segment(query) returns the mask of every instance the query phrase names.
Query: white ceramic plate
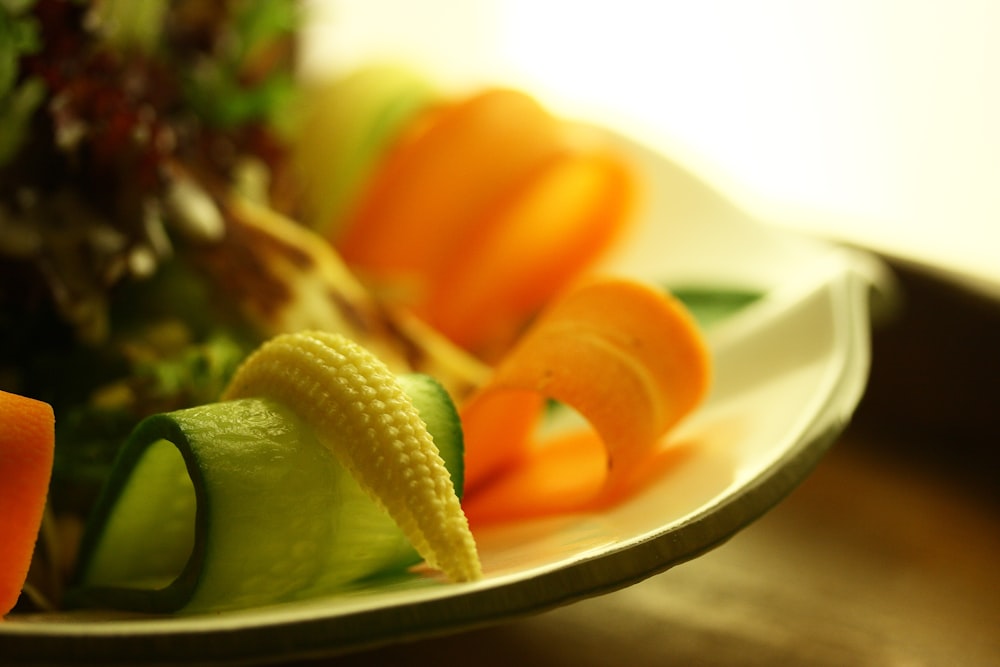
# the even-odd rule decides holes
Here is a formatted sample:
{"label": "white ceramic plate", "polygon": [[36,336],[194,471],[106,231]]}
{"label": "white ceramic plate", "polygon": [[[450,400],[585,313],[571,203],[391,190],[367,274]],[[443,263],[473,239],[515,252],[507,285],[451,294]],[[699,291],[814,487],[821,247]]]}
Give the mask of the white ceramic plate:
{"label": "white ceramic plate", "polygon": [[869,296],[880,283],[877,266],[868,257],[762,227],[675,164],[622,139],[648,179],[648,198],[636,238],[609,262],[615,270],[671,284],[758,290],[765,296],[708,329],[716,366],[715,388],[707,404],[674,432],[670,443],[684,454],[656,483],[622,505],[602,513],[521,522],[478,533],[486,579],[472,584],[445,584],[417,577],[332,598],[214,615],[161,617],[111,616],[105,613],[15,616],[0,624],[0,655],[4,664],[130,664],[155,663],[218,664],[267,661],[338,653],[423,635],[451,632],[549,608],[623,587],[697,556],[727,540],[786,496],[810,471],[848,420],[862,393],[869,365]]}

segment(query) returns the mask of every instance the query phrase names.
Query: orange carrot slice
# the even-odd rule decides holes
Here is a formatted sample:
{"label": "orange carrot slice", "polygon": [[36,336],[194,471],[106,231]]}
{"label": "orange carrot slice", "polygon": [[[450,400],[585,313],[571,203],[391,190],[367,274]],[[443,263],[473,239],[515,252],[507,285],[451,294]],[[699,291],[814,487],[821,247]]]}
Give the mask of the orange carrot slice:
{"label": "orange carrot slice", "polygon": [[606,480],[607,458],[602,441],[592,431],[574,431],[540,442],[536,440],[528,444],[523,460],[464,498],[463,508],[471,526],[475,528],[491,523],[581,510],[589,506],[600,494]]}
{"label": "orange carrot slice", "polygon": [[630,215],[636,188],[633,170],[585,129],[558,120],[522,91],[492,88],[445,108],[424,115],[376,170],[345,234],[335,242],[347,262],[381,291],[411,307],[416,314],[458,344],[490,362],[508,347],[529,317],[587,267],[618,237]]}
{"label": "orange carrot slice", "polygon": [[362,272],[403,281],[420,281],[429,269],[450,260],[462,245],[467,225],[493,206],[506,187],[522,178],[538,161],[555,152],[558,145],[558,123],[531,96],[509,89],[489,89],[436,112],[394,147],[375,173],[344,234],[335,241],[344,258]]}
{"label": "orange carrot slice", "polygon": [[[541,511],[557,511],[598,501],[598,497],[622,497],[637,468],[650,460],[665,434],[704,399],[710,386],[711,366],[707,347],[694,320],[677,300],[650,286],[624,279],[609,279],[585,283],[556,301],[498,365],[490,382],[462,407],[462,421],[466,432],[467,510],[471,515],[503,516],[505,508],[477,506],[476,493],[502,481],[513,469],[523,478],[518,487],[522,504],[534,502]],[[574,408],[591,426],[592,436],[572,437],[553,449],[533,444],[529,429],[522,424],[540,419],[542,401],[549,397]],[[600,465],[593,466],[594,451],[600,455]],[[524,480],[526,469],[534,466],[534,471]],[[532,474],[545,483],[530,481]],[[582,454],[575,464],[567,463]]]}
{"label": "orange carrot slice", "polygon": [[505,473],[481,488],[464,502],[463,508],[473,530],[487,524],[574,512],[597,511],[614,505],[647,487],[686,459],[693,452],[690,442],[670,442],[651,451],[641,464],[634,466],[626,480],[612,488],[607,486],[607,454],[602,441],[594,431],[578,430],[532,442],[524,459]]}
{"label": "orange carrot slice", "polygon": [[0,390],[0,618],[10,611],[16,603],[28,572],[41,524],[52,467],[54,451],[54,416],[50,404]]}
{"label": "orange carrot slice", "polygon": [[538,174],[504,205],[477,225],[461,252],[438,268],[426,303],[415,312],[456,343],[491,361],[508,347],[525,321],[590,265],[622,234],[634,200],[635,188],[632,172],[618,157],[602,150],[567,150],[547,161]]}

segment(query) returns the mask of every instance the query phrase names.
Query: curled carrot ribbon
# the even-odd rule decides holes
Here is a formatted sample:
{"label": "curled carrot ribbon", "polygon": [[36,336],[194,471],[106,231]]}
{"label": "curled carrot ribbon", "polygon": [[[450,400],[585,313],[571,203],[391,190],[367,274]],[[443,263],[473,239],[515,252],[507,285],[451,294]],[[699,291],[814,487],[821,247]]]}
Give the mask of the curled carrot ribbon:
{"label": "curled carrot ribbon", "polygon": [[[461,408],[466,447],[467,500],[465,508],[470,520],[479,522],[585,508],[627,496],[631,477],[656,449],[669,430],[703,401],[710,387],[711,367],[707,347],[693,318],[676,299],[651,287],[631,280],[609,279],[583,284],[555,302],[497,365],[491,380]],[[573,408],[590,426],[547,438],[535,433],[549,399]]]}

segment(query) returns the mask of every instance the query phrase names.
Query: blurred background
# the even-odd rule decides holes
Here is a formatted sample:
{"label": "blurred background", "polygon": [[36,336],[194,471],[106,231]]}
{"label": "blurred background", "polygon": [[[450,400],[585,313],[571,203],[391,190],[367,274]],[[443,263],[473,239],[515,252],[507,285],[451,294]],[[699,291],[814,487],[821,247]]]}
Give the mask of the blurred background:
{"label": "blurred background", "polygon": [[402,58],[425,69],[445,85],[460,87],[485,82],[509,82],[526,88],[562,113],[610,125],[658,148],[711,183],[765,222],[860,244],[925,264],[1000,295],[1000,29],[1000,3],[990,0],[703,0],[699,2],[623,0],[600,2],[588,0],[310,0],[314,26],[305,61],[307,69],[347,69],[371,59]]}

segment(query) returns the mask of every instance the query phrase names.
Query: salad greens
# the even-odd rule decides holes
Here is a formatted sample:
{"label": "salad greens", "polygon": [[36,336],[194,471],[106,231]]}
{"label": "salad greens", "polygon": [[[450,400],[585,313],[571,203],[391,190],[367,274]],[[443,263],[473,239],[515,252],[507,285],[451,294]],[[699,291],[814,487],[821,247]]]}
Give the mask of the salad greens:
{"label": "salad greens", "polygon": [[1,0],[0,5],[0,251],[0,388],[32,394],[53,404],[60,418],[56,474],[89,481],[103,477],[115,449],[141,415],[215,397],[239,358],[261,337],[217,305],[219,295],[207,294],[191,258],[219,233],[205,230],[205,218],[226,224],[213,192],[236,181],[239,164],[249,161],[266,165],[274,175],[281,171],[282,141],[276,124],[292,97],[298,4],[290,0],[206,2],[199,0],[103,1]]}
{"label": "salad greens", "polygon": [[19,62],[22,56],[34,54],[41,48],[37,22],[27,12],[35,0],[0,0],[0,125],[5,131],[0,134],[0,165],[8,163],[19,148],[31,115],[42,101],[43,89],[41,82],[34,78],[19,80]]}
{"label": "salad greens", "polygon": [[[240,318],[229,298],[207,288],[196,258],[224,234],[229,216],[217,194],[233,188],[245,163],[258,165],[268,186],[279,180],[285,153],[283,129],[294,90],[295,34],[301,10],[295,0],[142,0],[0,0],[0,389],[34,396],[51,404],[57,416],[56,451],[50,499],[51,517],[38,552],[59,551],[60,526],[81,521],[106,479],[118,450],[140,418],[216,399],[238,363],[265,335]],[[58,570],[64,557],[54,552],[50,566]],[[50,573],[40,573],[35,582],[52,580]],[[39,597],[57,597],[52,590],[42,590]]]}

